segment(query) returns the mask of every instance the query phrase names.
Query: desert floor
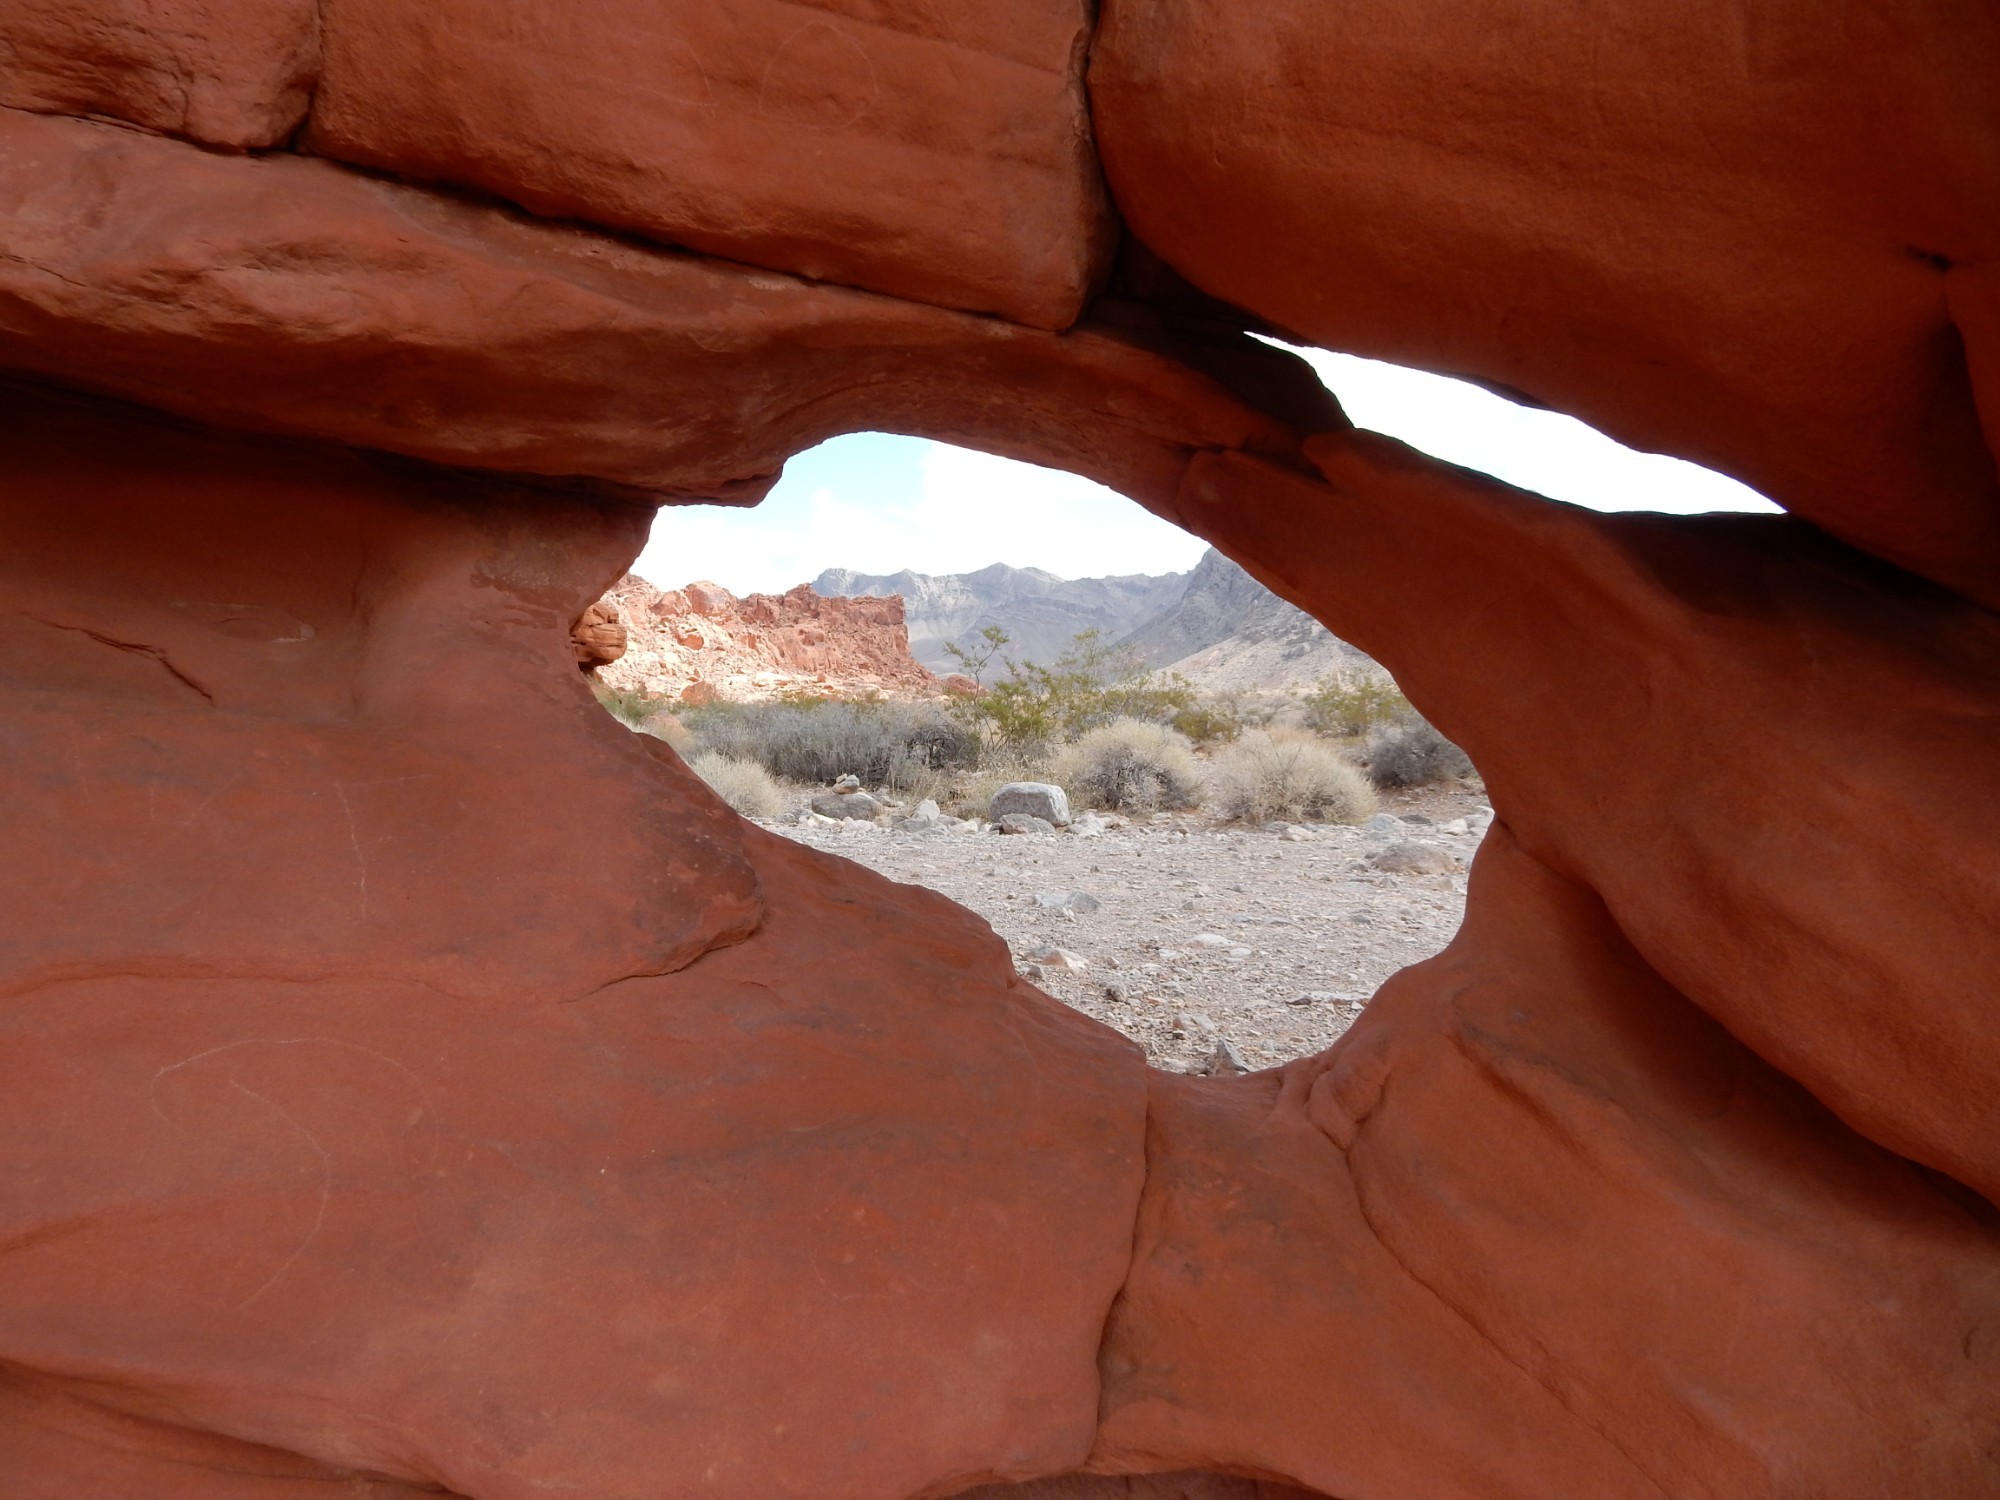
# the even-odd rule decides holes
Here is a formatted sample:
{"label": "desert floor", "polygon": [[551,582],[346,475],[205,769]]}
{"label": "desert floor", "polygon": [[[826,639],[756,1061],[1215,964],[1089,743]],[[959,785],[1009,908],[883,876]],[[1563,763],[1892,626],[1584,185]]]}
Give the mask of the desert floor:
{"label": "desert floor", "polygon": [[[1481,835],[1445,831],[1484,806],[1476,784],[1386,796],[1383,817],[1368,827],[1243,828],[1187,814],[1136,819],[1091,837],[894,832],[856,823],[833,829],[772,824],[773,830],[901,881],[936,890],[981,915],[1010,946],[1019,970],[1048,993],[1134,1039],[1156,1067],[1185,1072],[1267,1067],[1328,1047],[1390,973],[1438,953],[1461,923],[1467,865]],[[1377,870],[1369,859],[1397,841],[1444,850],[1459,866],[1454,874],[1404,875]]]}

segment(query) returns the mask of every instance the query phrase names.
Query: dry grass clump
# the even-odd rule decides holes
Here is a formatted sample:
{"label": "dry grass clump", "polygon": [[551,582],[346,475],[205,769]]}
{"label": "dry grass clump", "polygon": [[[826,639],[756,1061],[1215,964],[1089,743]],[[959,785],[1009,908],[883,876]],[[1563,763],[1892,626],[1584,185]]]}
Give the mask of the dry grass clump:
{"label": "dry grass clump", "polygon": [[953,775],[947,795],[934,797],[943,812],[955,817],[986,819],[993,796],[1001,787],[1013,782],[1039,782],[1049,780],[1047,765],[1017,760],[993,760],[974,769],[963,770]]}
{"label": "dry grass clump", "polygon": [[1413,787],[1473,774],[1474,768],[1466,753],[1426,721],[1415,718],[1379,729],[1370,738],[1366,750],[1369,778],[1376,786],[1387,789]]}
{"label": "dry grass clump", "polygon": [[1211,808],[1226,817],[1254,823],[1274,820],[1361,823],[1375,813],[1379,803],[1367,777],[1332,746],[1306,731],[1280,729],[1247,731],[1234,746],[1215,759],[1209,779]]}
{"label": "dry grass clump", "polygon": [[695,751],[696,734],[675,714],[665,711],[656,711],[648,715],[636,726],[639,731],[660,739],[685,758]]}
{"label": "dry grass clump", "polygon": [[1203,779],[1188,737],[1167,726],[1126,717],[1089,731],[1057,754],[1051,769],[1052,778],[1079,806],[1139,813],[1192,806],[1199,798]]}
{"label": "dry grass clump", "polygon": [[773,819],[785,809],[786,800],[780,786],[762,766],[753,761],[734,759],[710,750],[697,756],[690,763],[690,768],[738,814],[748,818]]}
{"label": "dry grass clump", "polygon": [[593,672],[586,675],[586,682],[594,697],[612,716],[631,729],[640,729],[647,718],[665,709],[669,705],[641,688],[621,688],[604,681]]}

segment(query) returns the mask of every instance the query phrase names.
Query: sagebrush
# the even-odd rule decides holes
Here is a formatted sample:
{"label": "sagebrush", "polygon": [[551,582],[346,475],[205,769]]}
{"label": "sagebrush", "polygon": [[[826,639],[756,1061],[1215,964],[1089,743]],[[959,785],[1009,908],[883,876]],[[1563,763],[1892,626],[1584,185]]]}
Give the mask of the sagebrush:
{"label": "sagebrush", "polygon": [[1418,718],[1377,730],[1367,744],[1368,776],[1376,786],[1387,789],[1413,787],[1470,775],[1475,769],[1466,753],[1425,720]]}
{"label": "sagebrush", "polygon": [[941,810],[955,817],[984,819],[988,818],[992,797],[1001,787],[1014,782],[1034,782],[1048,780],[1052,773],[1046,763],[997,758],[988,760],[976,768],[957,772],[951,777],[946,796],[932,796],[939,803]]}
{"label": "sagebrush", "polygon": [[1051,776],[1081,806],[1128,812],[1147,812],[1188,807],[1198,800],[1202,784],[1201,771],[1188,738],[1171,728],[1154,723],[1127,718],[1088,731],[1056,756]]}
{"label": "sagebrush", "polygon": [[628,728],[639,729],[650,716],[661,712],[668,706],[666,701],[638,688],[621,688],[605,681],[593,673],[587,676],[588,684],[598,703]]}
{"label": "sagebrush", "polygon": [[1275,820],[1360,823],[1375,813],[1379,804],[1369,778],[1326,741],[1300,729],[1247,730],[1236,744],[1215,758],[1208,780],[1211,807],[1223,816],[1251,823]]}
{"label": "sagebrush", "polygon": [[649,734],[663,741],[684,757],[694,753],[696,736],[678,716],[669,712],[653,712],[646,717],[636,727],[642,732]]}
{"label": "sagebrush", "polygon": [[691,769],[739,815],[749,818],[771,819],[777,817],[785,808],[785,796],[769,772],[756,762],[729,758],[712,750],[696,756],[689,764]]}
{"label": "sagebrush", "polygon": [[717,704],[684,713],[683,719],[695,732],[700,749],[755,763],[781,779],[823,785],[850,773],[869,786],[913,782],[916,769],[942,770],[976,763],[981,749],[978,731],[933,703],[870,702]]}

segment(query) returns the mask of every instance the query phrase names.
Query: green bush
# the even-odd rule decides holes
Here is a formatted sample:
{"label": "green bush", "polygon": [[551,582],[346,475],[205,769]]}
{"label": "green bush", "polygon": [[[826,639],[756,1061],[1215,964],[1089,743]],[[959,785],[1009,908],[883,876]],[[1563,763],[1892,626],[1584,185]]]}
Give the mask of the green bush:
{"label": "green bush", "polygon": [[1349,738],[1363,736],[1378,727],[1412,718],[1415,712],[1396,684],[1385,679],[1369,677],[1352,680],[1337,676],[1326,679],[1304,700],[1304,716],[1307,726],[1323,734]]}
{"label": "green bush", "polygon": [[1056,755],[1051,776],[1081,806],[1130,812],[1147,812],[1188,807],[1197,801],[1201,787],[1200,769],[1187,738],[1170,727],[1133,719],[1121,719],[1089,731]]}
{"label": "green bush", "polygon": [[696,734],[698,747],[736,760],[753,761],[781,779],[821,786],[850,773],[871,787],[909,780],[917,768],[940,769],[976,763],[980,752],[979,732],[939,706],[927,703],[825,701],[812,703],[716,704],[684,712],[681,717]]}
{"label": "green bush", "polygon": [[738,814],[748,818],[774,819],[785,807],[784,795],[769,773],[754,761],[735,760],[711,751],[695,756],[689,767]]}
{"label": "green bush", "polygon": [[1170,727],[1200,748],[1233,741],[1243,732],[1244,723],[1241,713],[1232,705],[1198,701],[1174,713],[1168,721]]}
{"label": "green bush", "polygon": [[1387,789],[1419,786],[1472,774],[1475,769],[1466,753],[1425,720],[1417,718],[1378,730],[1367,743],[1368,776],[1376,786]]}
{"label": "green bush", "polygon": [[1300,729],[1248,730],[1236,744],[1215,759],[1209,779],[1211,807],[1225,817],[1252,822],[1275,820],[1361,823],[1374,814],[1379,804],[1367,777],[1330,744]]}
{"label": "green bush", "polygon": [[954,707],[963,719],[984,726],[1001,747],[1018,751],[1070,739],[1121,717],[1162,721],[1195,705],[1193,686],[1177,676],[1163,678],[1148,670],[1131,647],[1106,643],[1097,629],[1082,631],[1052,666],[1012,659],[1004,653],[1010,638],[997,625],[982,631],[983,648],[947,647],[969,674],[979,681],[997,657],[1006,674]]}

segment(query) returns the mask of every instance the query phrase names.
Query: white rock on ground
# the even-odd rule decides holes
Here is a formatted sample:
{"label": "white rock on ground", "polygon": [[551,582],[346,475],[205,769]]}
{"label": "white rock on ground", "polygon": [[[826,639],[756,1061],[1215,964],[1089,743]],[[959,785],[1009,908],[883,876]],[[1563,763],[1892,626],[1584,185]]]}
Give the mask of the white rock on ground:
{"label": "white rock on ground", "polygon": [[1041,819],[1057,827],[1063,827],[1072,822],[1067,794],[1061,787],[1045,783],[1017,782],[1004,785],[992,795],[988,812],[989,821],[999,822],[1007,815],[1018,814]]}

